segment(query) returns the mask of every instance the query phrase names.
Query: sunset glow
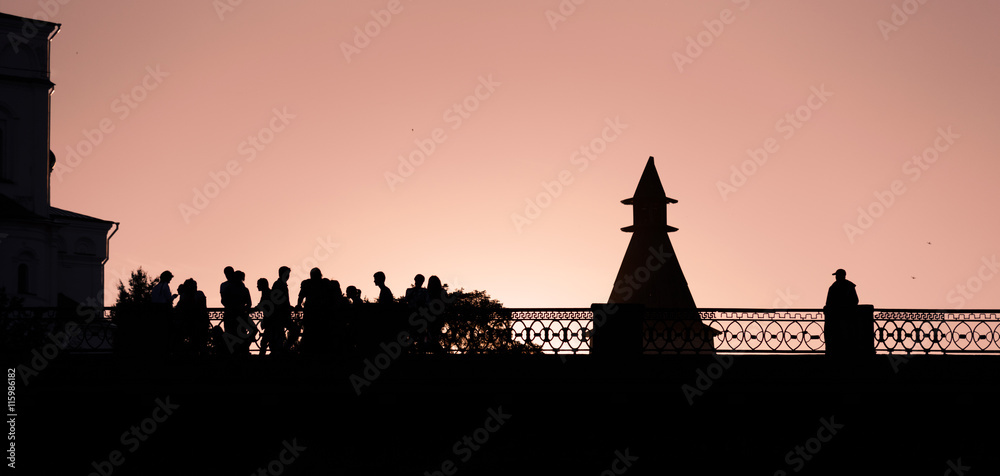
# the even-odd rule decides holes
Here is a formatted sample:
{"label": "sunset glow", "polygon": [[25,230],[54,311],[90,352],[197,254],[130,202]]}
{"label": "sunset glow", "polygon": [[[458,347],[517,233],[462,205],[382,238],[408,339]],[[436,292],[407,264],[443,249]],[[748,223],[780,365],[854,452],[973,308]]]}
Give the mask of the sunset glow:
{"label": "sunset glow", "polygon": [[667,208],[672,242],[698,307],[821,308],[835,269],[845,268],[863,303],[883,308],[1000,309],[999,223],[994,208],[999,201],[1000,39],[998,2],[800,1],[713,0],[706,2],[413,2],[409,0],[333,2],[184,1],[170,2],[72,2],[4,1],[2,12],[61,23],[51,45],[51,148],[58,159],[51,186],[52,205],[122,224],[110,242],[111,257],[105,268],[106,294],[139,266],[155,275],[168,268],[178,279],[194,278],[215,307],[227,264],[246,272],[248,286],[288,264],[295,288],[312,267],[374,299],[373,272],[384,271],[393,294],[402,295],[416,273],[439,276],[451,288],[482,289],[509,307],[585,307],[607,299],[630,237],[619,229],[632,223],[632,210],[619,201],[632,195],[648,157],[654,158],[666,195],[679,201]]}

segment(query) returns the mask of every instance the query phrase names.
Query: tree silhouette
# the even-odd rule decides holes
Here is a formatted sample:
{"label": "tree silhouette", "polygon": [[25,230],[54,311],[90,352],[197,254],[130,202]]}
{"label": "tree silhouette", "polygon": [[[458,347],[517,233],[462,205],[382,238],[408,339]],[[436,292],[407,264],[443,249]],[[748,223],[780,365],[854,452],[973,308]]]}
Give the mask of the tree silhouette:
{"label": "tree silhouette", "polygon": [[127,287],[120,279],[118,285],[118,295],[115,307],[111,313],[112,322],[117,326],[115,337],[115,348],[119,351],[135,353],[141,350],[147,351],[152,349],[150,337],[158,332],[149,320],[152,314],[152,289],[158,282],[160,278],[152,278],[140,267],[132,273]]}
{"label": "tree silhouette", "polygon": [[140,266],[137,270],[133,271],[129,280],[128,289],[120,279],[117,287],[118,293],[116,307],[152,303],[151,296],[153,287],[159,282],[159,277],[151,278]]}
{"label": "tree silhouette", "polygon": [[490,297],[486,291],[476,290],[469,292],[459,289],[448,294],[450,303],[445,312],[445,331],[442,336],[441,345],[443,349],[468,353],[505,353],[526,354],[539,352],[541,347],[528,343],[516,342],[511,333],[511,317],[500,302]]}

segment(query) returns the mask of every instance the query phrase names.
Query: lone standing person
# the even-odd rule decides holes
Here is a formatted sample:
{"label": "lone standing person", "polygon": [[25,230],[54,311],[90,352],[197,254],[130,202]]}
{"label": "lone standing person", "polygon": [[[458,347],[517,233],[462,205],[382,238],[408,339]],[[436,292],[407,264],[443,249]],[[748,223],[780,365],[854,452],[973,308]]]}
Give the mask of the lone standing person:
{"label": "lone standing person", "polygon": [[847,271],[839,269],[832,275],[836,276],[836,281],[830,286],[824,310],[825,318],[824,329],[826,350],[826,354],[849,366],[861,362],[855,359],[873,352],[872,327],[871,321],[865,322],[860,319],[859,302],[855,284],[845,279]]}
{"label": "lone standing person", "polygon": [[836,278],[835,282],[829,287],[826,303],[826,307],[845,307],[858,305],[859,299],[856,290],[856,285],[852,282],[846,279],[846,271],[843,269],[839,269],[833,274]]}

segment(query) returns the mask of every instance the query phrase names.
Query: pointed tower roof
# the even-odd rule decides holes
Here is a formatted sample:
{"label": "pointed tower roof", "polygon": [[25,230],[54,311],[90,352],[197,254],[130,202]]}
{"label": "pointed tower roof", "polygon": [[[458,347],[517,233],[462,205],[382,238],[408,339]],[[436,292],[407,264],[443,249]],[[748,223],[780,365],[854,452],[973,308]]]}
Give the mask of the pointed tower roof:
{"label": "pointed tower roof", "polygon": [[630,303],[643,304],[651,308],[692,309],[696,307],[671,243],[668,234],[678,229],[667,225],[666,212],[667,205],[678,201],[666,196],[654,164],[653,157],[649,157],[633,196],[621,202],[633,206],[633,224],[621,229],[633,234],[625,254],[609,299],[608,303]]}
{"label": "pointed tower roof", "polygon": [[654,164],[654,159],[651,155],[648,160],[632,198],[627,198],[621,201],[624,205],[633,205],[636,200],[643,201],[647,201],[651,203],[677,203],[677,200],[665,196],[666,195]]}

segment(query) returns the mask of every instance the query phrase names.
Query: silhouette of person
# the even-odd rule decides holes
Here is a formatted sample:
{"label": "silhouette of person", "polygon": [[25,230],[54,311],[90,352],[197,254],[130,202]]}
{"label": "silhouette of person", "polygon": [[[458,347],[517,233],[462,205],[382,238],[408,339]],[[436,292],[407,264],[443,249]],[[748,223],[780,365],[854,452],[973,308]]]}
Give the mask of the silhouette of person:
{"label": "silhouette of person", "polygon": [[231,280],[225,286],[222,298],[224,309],[224,329],[227,335],[227,346],[234,355],[247,355],[249,351],[249,342],[256,333],[256,326],[249,322],[249,312],[252,305],[251,297],[248,288],[244,285],[245,275],[242,271],[233,271]]}
{"label": "silhouette of person", "polygon": [[173,276],[170,270],[161,272],[158,283],[153,288],[151,294],[152,305],[149,322],[142,322],[141,325],[148,328],[140,332],[149,338],[152,344],[150,349],[156,352],[168,352],[179,340],[177,326],[173,321],[172,308],[174,299],[177,295],[171,293],[169,284]]}
{"label": "silhouette of person", "polygon": [[360,289],[352,285],[347,287],[346,292],[346,297],[351,305],[356,306],[360,305],[364,303]]}
{"label": "silhouette of person", "polygon": [[346,299],[344,295],[339,281],[335,280],[330,280],[328,286],[328,290],[330,298],[330,304],[333,309],[342,308],[346,303]]}
{"label": "silhouette of person", "polygon": [[[427,296],[427,305],[435,309],[443,309],[447,299],[446,293],[439,278],[433,274],[428,280],[426,292]],[[427,339],[429,349],[435,353],[441,351],[442,326],[444,325],[444,311],[437,315],[435,319],[429,323]],[[437,307],[437,303],[440,303],[440,308]],[[434,306],[429,305],[434,302]]]}
{"label": "silhouette of person", "polygon": [[[291,307],[287,282],[290,275],[290,268],[286,266],[281,266],[278,271],[278,278],[274,283],[271,289],[271,301],[274,306],[274,322],[280,327],[280,331],[275,329],[276,334],[280,332],[280,336],[274,336],[281,339],[281,341],[270,341],[270,346],[272,350],[272,354],[276,353],[280,354],[287,350],[293,343],[291,337],[297,337],[299,332],[291,330],[294,325],[291,320]],[[289,339],[285,342],[285,329],[289,329]]]}
{"label": "silhouette of person", "polygon": [[348,317],[347,312],[348,301],[343,294],[339,281],[335,280],[330,280],[328,284],[328,309],[323,327],[325,339],[329,341],[332,345],[333,350],[338,354],[344,354],[348,349],[348,341],[347,336],[348,328],[347,321]]}
{"label": "silhouette of person", "polygon": [[233,280],[235,269],[231,266],[226,266],[224,269],[224,273],[226,280],[220,284],[220,296],[224,296],[229,283]]}
{"label": "silhouette of person", "polygon": [[417,274],[414,278],[414,286],[406,290],[404,298],[409,308],[413,310],[425,305],[428,300],[428,290],[422,287],[425,280],[424,276],[421,274]]}
{"label": "silhouette of person", "polygon": [[856,285],[850,281],[846,280],[846,270],[839,269],[832,275],[836,276],[836,280],[829,288],[824,312],[825,316],[824,331],[826,350],[827,355],[846,364],[855,364],[855,358],[868,352],[872,348],[872,324],[863,322],[859,318],[858,308],[859,299],[856,292]]}
{"label": "silhouette of person", "polygon": [[319,341],[322,331],[318,328],[322,313],[327,309],[326,298],[328,284],[324,283],[321,270],[314,267],[310,272],[310,278],[302,281],[295,309],[303,309],[302,328],[302,346],[304,351],[312,352],[311,346],[315,346],[314,341]]}
{"label": "silhouette of person", "polygon": [[346,288],[346,308],[344,314],[347,327],[348,351],[352,346],[356,351],[358,344],[364,342],[367,330],[367,323],[362,321],[361,318],[365,312],[364,303],[361,296],[361,291],[355,286],[351,285]]}
{"label": "silhouette of person", "polygon": [[259,345],[259,355],[265,355],[268,345],[272,349],[272,353],[279,349],[283,348],[284,326],[279,320],[273,300],[273,296],[272,291],[266,278],[259,278],[257,282],[257,288],[261,294],[256,310],[262,313],[261,325],[263,328],[263,333]]}
{"label": "silhouette of person", "polygon": [[180,317],[183,338],[187,339],[189,343],[189,351],[194,354],[204,354],[206,347],[209,329],[211,325],[207,309],[207,302],[205,294],[197,288],[196,280],[189,278],[177,288],[179,297],[176,309]]}
{"label": "silhouette of person", "polygon": [[373,274],[374,283],[380,290],[378,301],[379,304],[390,304],[394,302],[394,299],[391,291],[385,284],[386,276],[381,270]]}
{"label": "silhouette of person", "polygon": [[161,273],[158,284],[153,287],[151,299],[154,304],[166,305],[168,308],[173,306],[173,300],[179,295],[175,294],[171,294],[169,284],[173,276],[169,269]]}
{"label": "silhouette of person", "polygon": [[833,274],[836,278],[834,283],[829,288],[826,301],[826,307],[840,307],[855,306],[859,303],[859,299],[855,289],[857,285],[846,279],[846,270],[839,269]]}

